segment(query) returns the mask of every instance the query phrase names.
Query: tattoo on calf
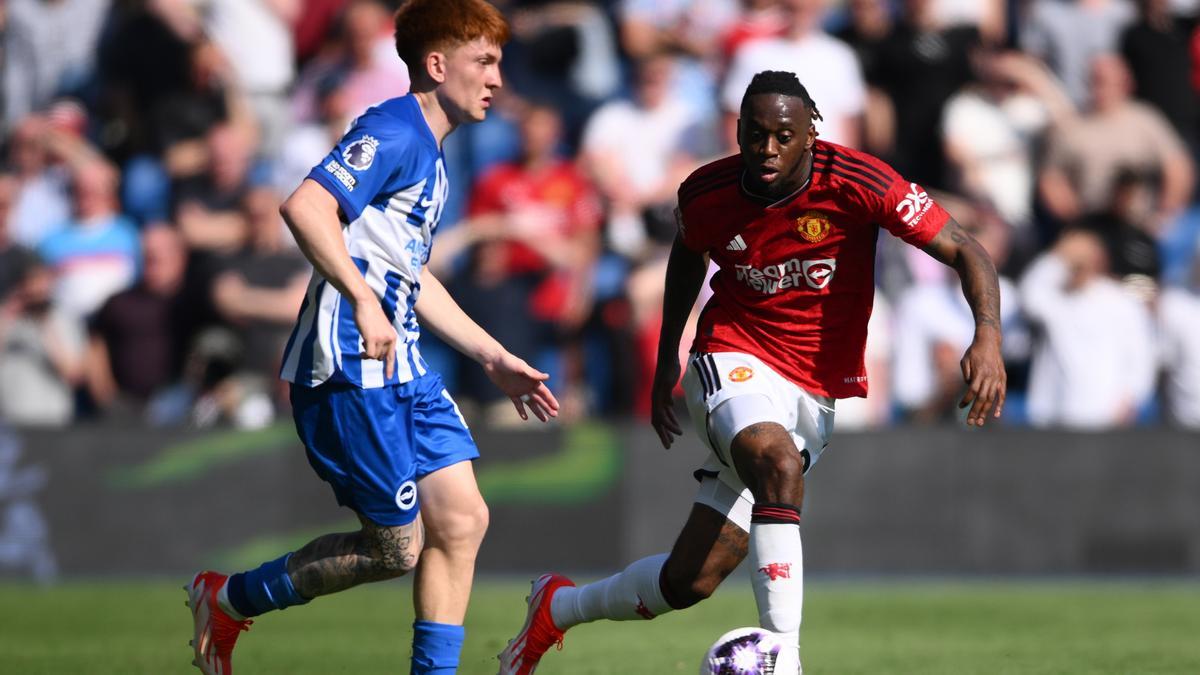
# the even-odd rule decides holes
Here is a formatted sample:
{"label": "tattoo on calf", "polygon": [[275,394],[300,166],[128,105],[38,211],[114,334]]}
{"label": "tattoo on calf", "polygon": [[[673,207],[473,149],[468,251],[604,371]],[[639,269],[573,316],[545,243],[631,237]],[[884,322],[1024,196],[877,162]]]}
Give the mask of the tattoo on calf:
{"label": "tattoo on calf", "polygon": [[399,527],[384,527],[365,522],[363,529],[358,532],[331,534],[317,538],[296,552],[289,561],[289,574],[296,591],[308,599],[336,592],[364,583],[383,580],[402,575],[415,567],[419,550],[419,524]]}
{"label": "tattoo on calf", "polygon": [[718,535],[717,541],[740,560],[745,558],[748,554],[749,539],[749,535],[736,526],[727,525],[721,529]]}

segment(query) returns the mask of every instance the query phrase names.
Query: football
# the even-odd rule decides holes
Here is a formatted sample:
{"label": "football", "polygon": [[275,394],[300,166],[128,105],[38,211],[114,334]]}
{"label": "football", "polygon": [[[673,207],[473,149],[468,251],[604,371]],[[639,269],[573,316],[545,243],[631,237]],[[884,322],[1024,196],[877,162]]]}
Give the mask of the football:
{"label": "football", "polygon": [[775,634],[758,627],[744,627],[732,630],[721,636],[709,649],[700,667],[700,675],[774,675],[782,646]]}

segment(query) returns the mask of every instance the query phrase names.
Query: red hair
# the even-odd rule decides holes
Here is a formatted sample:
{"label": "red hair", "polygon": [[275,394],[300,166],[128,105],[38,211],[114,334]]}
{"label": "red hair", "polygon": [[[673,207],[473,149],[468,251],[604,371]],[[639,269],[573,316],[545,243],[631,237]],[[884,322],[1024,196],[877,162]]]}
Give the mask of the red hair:
{"label": "red hair", "polygon": [[430,52],[446,50],[481,38],[501,46],[509,40],[510,32],[507,21],[496,7],[484,0],[407,0],[395,14],[395,42],[398,55],[405,62],[415,82],[423,71],[425,58]]}

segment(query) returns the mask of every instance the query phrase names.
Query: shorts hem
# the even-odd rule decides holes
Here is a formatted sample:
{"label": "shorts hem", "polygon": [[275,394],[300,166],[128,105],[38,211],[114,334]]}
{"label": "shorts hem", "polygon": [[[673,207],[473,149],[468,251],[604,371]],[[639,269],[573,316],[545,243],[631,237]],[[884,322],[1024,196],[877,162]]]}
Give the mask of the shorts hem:
{"label": "shorts hem", "polygon": [[397,527],[411,524],[417,518],[420,510],[418,506],[408,511],[401,511],[394,513],[388,514],[388,517],[381,517],[377,514],[373,514],[352,506],[346,505],[355,513],[382,527]]}
{"label": "shorts hem", "polygon": [[437,471],[464,461],[473,461],[481,457],[476,449],[475,451],[465,452],[458,453],[440,458],[437,462],[427,465],[422,465],[416,474],[415,479],[419,480]]}

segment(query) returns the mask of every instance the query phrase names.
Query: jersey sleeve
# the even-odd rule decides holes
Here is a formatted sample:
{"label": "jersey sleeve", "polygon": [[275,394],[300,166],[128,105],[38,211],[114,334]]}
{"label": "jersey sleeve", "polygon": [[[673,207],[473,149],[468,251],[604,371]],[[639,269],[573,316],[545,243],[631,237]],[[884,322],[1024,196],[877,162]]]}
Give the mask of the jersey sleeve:
{"label": "jersey sleeve", "polygon": [[914,246],[922,247],[929,243],[949,220],[949,214],[919,184],[906,180],[889,167],[881,163],[872,169],[868,179],[855,183],[854,196],[869,213],[875,223],[888,230],[891,234]]}
{"label": "jersey sleeve", "polygon": [[[675,216],[679,237],[685,247],[696,253],[705,254],[711,247],[711,237],[702,225],[702,221],[693,202],[685,200],[680,196],[679,206],[675,211]],[[688,183],[684,182],[680,189],[681,196]]]}
{"label": "jersey sleeve", "polygon": [[348,222],[356,220],[362,212],[384,189],[391,179],[416,160],[412,147],[414,139],[406,138],[395,125],[385,126],[379,119],[381,115],[367,114],[355,121],[348,131],[324,159],[308,173],[308,177],[321,185],[335,197]]}

